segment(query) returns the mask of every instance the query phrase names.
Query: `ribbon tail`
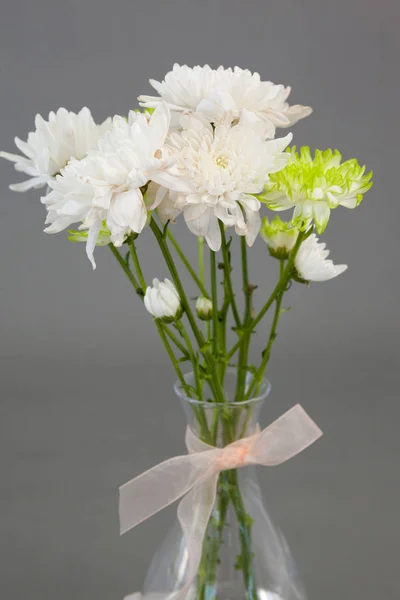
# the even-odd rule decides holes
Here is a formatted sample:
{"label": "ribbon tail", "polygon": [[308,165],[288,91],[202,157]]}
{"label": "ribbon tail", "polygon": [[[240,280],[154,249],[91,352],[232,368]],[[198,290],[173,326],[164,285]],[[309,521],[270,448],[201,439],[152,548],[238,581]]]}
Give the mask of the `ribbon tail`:
{"label": "ribbon tail", "polygon": [[189,455],[178,456],[163,462],[121,486],[119,490],[119,501],[120,533],[124,533],[183,496],[199,481],[203,478],[212,461],[213,451]]}
{"label": "ribbon tail", "polygon": [[185,584],[180,589],[168,596],[168,600],[185,600],[196,577],[201,559],[202,553],[203,542],[216,498],[217,488],[217,484],[219,473],[217,472],[210,475],[195,485],[191,491],[181,500],[178,509],[178,517],[183,531],[186,547],[188,564],[187,568]]}

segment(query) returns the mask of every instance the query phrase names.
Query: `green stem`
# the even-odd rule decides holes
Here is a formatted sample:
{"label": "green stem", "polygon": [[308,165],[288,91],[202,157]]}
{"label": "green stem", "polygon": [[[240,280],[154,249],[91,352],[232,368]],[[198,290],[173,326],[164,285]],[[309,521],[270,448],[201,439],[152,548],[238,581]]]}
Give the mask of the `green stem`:
{"label": "green stem", "polygon": [[218,223],[220,228],[222,243],[221,247],[223,256],[224,266],[224,281],[226,284],[227,291],[229,299],[231,305],[236,327],[239,329],[241,328],[241,323],[239,314],[236,303],[232,284],[231,275],[232,268],[230,263],[229,248],[226,240],[224,224],[219,219]]}
{"label": "green stem", "polygon": [[244,235],[241,239],[241,253],[242,271],[243,291],[245,299],[245,308],[243,322],[243,326],[244,332],[241,337],[241,341],[237,371],[237,380],[236,393],[235,397],[236,401],[240,401],[244,399],[246,377],[247,371],[248,356],[251,336],[251,332],[249,328],[251,320],[251,293],[249,284],[248,271],[247,246]]}
{"label": "green stem", "polygon": [[[277,336],[277,328],[281,311],[281,306],[285,290],[286,289],[281,290],[276,299],[276,304],[274,316],[267,345],[262,354],[263,358],[261,363],[253,378],[247,394],[246,399],[251,399],[253,392],[257,395],[259,391],[264,375],[265,370],[269,360],[272,346]],[[282,277],[283,271],[283,262],[281,259],[281,267],[280,269]]]}
{"label": "green stem", "polygon": [[209,298],[209,295],[202,281],[201,277],[199,278],[174,237],[169,228],[167,231],[167,236],[171,243],[175,249],[182,262],[193,279],[204,297]]}
{"label": "green stem", "polygon": [[241,546],[241,564],[245,586],[247,600],[257,600],[258,596],[254,576],[252,564],[253,555],[251,534],[252,522],[250,516],[246,513],[239,485],[237,470],[233,470],[229,472],[229,477],[231,485],[229,487],[229,495],[233,505],[238,523],[239,529],[239,535]]}
{"label": "green stem", "polygon": [[280,292],[285,289],[291,277],[296,256],[301,244],[307,236],[307,232],[300,232],[296,241],[296,243],[289,257],[289,259],[281,277],[267,302],[261,310],[255,319],[251,322],[251,328],[252,330],[256,327],[270,307]]}
{"label": "green stem", "polygon": [[[253,555],[252,551],[251,532],[252,522],[246,512],[243,501],[239,485],[238,474],[236,469],[227,472],[229,496],[235,512],[239,528],[239,535],[241,546],[241,552],[242,568],[247,600],[257,600],[257,594],[252,565],[252,561]],[[226,420],[223,424],[223,436],[225,445],[231,443],[236,439],[235,434],[236,427],[233,418]]]}
{"label": "green stem", "polygon": [[[112,253],[116,258],[118,262],[127,276],[133,287],[138,295],[143,299],[144,295],[143,293],[143,289],[131,271],[127,263],[113,244],[108,244],[109,247]],[[170,330],[167,325],[163,325],[165,332],[175,344],[180,351],[185,355],[187,354],[185,347],[181,344],[174,334]],[[137,259],[137,254],[135,250],[136,257]]]}
{"label": "green stem", "polygon": [[[265,315],[275,300],[280,291],[286,287],[291,277],[295,258],[299,249],[301,244],[308,235],[308,232],[300,232],[295,245],[291,253],[283,273],[268,300],[257,316],[250,322],[249,331],[252,332]],[[240,338],[228,353],[227,358],[229,361],[232,357],[241,346],[242,341]]]}
{"label": "green stem", "polygon": [[210,250],[210,269],[211,285],[212,307],[213,338],[213,355],[217,361],[219,347],[218,346],[218,304],[217,285],[216,262],[215,252],[212,250]]}
{"label": "green stem", "polygon": [[206,537],[203,546],[202,556],[198,572],[198,591],[196,596],[196,600],[215,600],[218,592],[216,584],[217,572],[217,568],[219,561],[219,552],[222,542],[222,535],[225,524],[229,500],[229,495],[227,491],[228,481],[227,472],[222,472],[219,477],[217,487],[217,501],[206,532]]}
{"label": "green stem", "polygon": [[218,331],[219,349],[219,353],[223,360],[220,361],[219,368],[219,373],[222,385],[223,387],[224,383],[226,370],[227,365],[225,360],[226,350],[226,327],[227,313],[227,309],[224,304],[218,316]]}
{"label": "green stem", "polygon": [[248,321],[251,316],[251,303],[249,285],[248,269],[247,246],[246,240],[244,236],[240,237],[241,247],[242,270],[243,284],[243,291],[245,298],[245,321]]}
{"label": "green stem", "polygon": [[[133,241],[129,245],[130,251],[141,283],[139,284],[134,275],[131,271],[127,263],[116,248],[110,244],[109,247],[131,283],[136,292],[143,299],[146,288],[146,283],[140,265],[135,245]],[[157,329],[173,365],[179,380],[187,393],[191,397],[190,387],[189,389],[184,378],[178,362],[166,337],[163,324],[159,320],[154,319]],[[180,347],[184,350],[183,346]]]}
{"label": "green stem", "polygon": [[165,241],[163,234],[154,219],[152,218],[150,224],[171,275],[178,292],[183,307],[185,311],[193,332],[195,338],[200,350],[205,358],[206,364],[210,374],[209,383],[212,390],[215,395],[216,402],[224,402],[225,398],[224,393],[217,375],[216,366],[215,362],[207,349],[205,349],[205,340],[197,324],[189,303],[174,262],[168,247]]}
{"label": "green stem", "polygon": [[188,387],[181,370],[178,362],[169,343],[162,324],[158,319],[154,319],[157,328],[162,341],[166,349],[168,355],[176,371],[179,380],[189,397],[193,396],[192,395],[190,389]]}
{"label": "green stem", "polygon": [[138,277],[139,282],[142,288],[143,293],[147,292],[146,291],[147,285],[145,281],[143,273],[140,265],[138,256],[135,243],[133,239],[129,237],[128,244],[129,248],[134,266]]}
{"label": "green stem", "polygon": [[242,340],[240,337],[228,353],[227,356],[227,361],[229,362],[230,360],[240,347],[242,342]]}
{"label": "green stem", "polygon": [[182,284],[174,262],[168,247],[166,243],[162,232],[153,218],[151,218],[150,226],[155,236],[173,280],[178,292],[183,307],[185,311],[199,347],[204,346],[204,339],[200,330],[198,327]]}
{"label": "green stem", "polygon": [[122,268],[132,285],[136,293],[143,298],[143,291],[141,287],[131,271],[128,264],[114,245],[111,242],[108,246]]}
{"label": "green stem", "polygon": [[164,330],[168,337],[173,341],[177,348],[181,351],[184,356],[188,356],[187,349],[180,342],[175,335],[169,328],[167,324],[163,324]]}
{"label": "green stem", "polygon": [[181,322],[177,321],[175,324],[176,329],[178,330],[184,340],[185,341],[190,358],[193,365],[193,369],[195,380],[197,396],[200,401],[202,398],[202,386],[199,374],[198,361],[193,348],[190,338]]}
{"label": "green stem", "polygon": [[[226,523],[226,519],[229,502],[231,502],[236,515],[239,531],[239,536],[241,547],[241,564],[246,592],[246,597],[250,600],[257,600],[255,583],[252,565],[251,532],[251,519],[246,512],[240,490],[237,470],[221,472],[218,482],[216,505],[209,522],[203,547],[202,557],[199,569],[197,582],[198,588],[196,596],[196,600],[216,600],[218,591],[217,584],[217,569],[219,558],[219,551],[221,546],[223,530]],[[223,442],[225,446],[234,441],[235,437],[232,419],[230,417],[221,420]],[[216,444],[212,440],[208,443]],[[220,409],[215,409],[217,413]]]}
{"label": "green stem", "polygon": [[199,272],[199,276],[200,280],[204,287],[205,278],[204,257],[204,239],[201,235],[197,238],[198,242],[198,256]]}
{"label": "green stem", "polygon": [[[191,387],[187,383],[181,370],[178,362],[167,339],[163,325],[158,319],[153,319],[156,325],[161,338],[177,374],[180,382],[188,397],[190,398],[193,396]],[[193,405],[193,409],[200,426],[201,437],[205,441],[209,439],[209,432],[206,418],[203,407]]]}
{"label": "green stem", "polygon": [[230,254],[228,244],[226,243],[225,230],[221,221],[220,223],[220,227],[222,242],[222,248],[224,263],[224,277],[223,281],[224,297],[223,304],[218,316],[219,326],[219,332],[220,352],[224,358],[221,362],[219,369],[222,385],[224,385],[225,375],[227,366],[226,355],[226,340],[227,318],[230,306],[232,305],[233,312],[237,314],[238,321],[236,321],[240,326],[240,321],[235,300],[232,286],[232,282],[230,274],[232,270],[230,260]]}

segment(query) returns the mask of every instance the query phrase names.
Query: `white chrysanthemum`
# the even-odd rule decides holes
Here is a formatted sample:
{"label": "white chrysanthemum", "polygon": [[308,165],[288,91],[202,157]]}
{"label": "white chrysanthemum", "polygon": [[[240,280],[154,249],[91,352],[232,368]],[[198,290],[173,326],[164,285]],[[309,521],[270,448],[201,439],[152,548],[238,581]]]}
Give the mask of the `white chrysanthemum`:
{"label": "white chrysanthemum", "polygon": [[148,286],[144,298],[144,303],[146,308],[151,315],[157,319],[161,319],[166,322],[171,322],[179,318],[182,314],[182,310],[180,298],[175,286],[170,280],[166,279],[162,282],[155,278],[153,281],[153,286]]}
{"label": "white chrysanthemum", "polygon": [[186,65],[181,66],[175,63],[172,70],[166,74],[164,81],[160,82],[153,80],[149,81],[160,97],[142,95],[138,97],[142,106],[154,107],[161,101],[166,101],[173,111],[191,111],[201,113],[214,123],[219,123],[224,120],[227,113],[231,116],[231,120],[239,120],[246,123],[256,123],[261,126],[268,137],[273,138],[277,127],[288,127],[312,113],[311,107],[298,105],[290,106],[286,101],[291,91],[290,87],[275,84],[269,81],[261,81],[260,75],[238,67],[225,69],[221,66],[215,70],[206,65],[202,67],[198,66],[191,68]]}
{"label": "white chrysanthemum", "polygon": [[348,268],[347,265],[335,265],[332,260],[326,258],[331,254],[326,248],[326,243],[320,243],[315,234],[311,234],[301,245],[295,259],[295,267],[300,278],[306,281],[322,282],[333,278],[341,274]]}
{"label": "white chrysanthemum", "polygon": [[93,252],[99,232],[104,224],[109,228],[112,243],[119,247],[130,233],[140,233],[147,222],[147,210],[153,209],[154,205],[146,206],[140,188],[146,185],[152,176],[154,170],[160,171],[168,164],[163,158],[161,149],[169,129],[170,116],[167,104],[161,104],[151,116],[131,111],[127,120],[119,116],[114,117],[112,127],[99,142],[97,150],[90,152],[82,161],[72,160],[56,179],[50,182],[51,192],[41,200],[49,209],[46,223],[50,225],[44,230],[48,233],[56,233],[77,222],[81,223],[80,229],[88,229],[87,254],[94,267]]}
{"label": "white chrysanthemum", "polygon": [[0,156],[15,163],[15,170],[27,173],[31,178],[21,183],[10,185],[10,190],[23,192],[31,188],[39,188],[48,184],[67,164],[73,158],[80,160],[92,149],[96,147],[99,139],[111,126],[111,119],[109,118],[100,125],[95,124],[89,109],[85,107],[79,113],[69,112],[64,108],[59,108],[56,113],[50,112],[48,122],[38,115],[35,120],[36,130],[29,133],[27,142],[15,137],[15,143],[18,148],[25,156],[11,154],[7,152],[0,152]]}
{"label": "white chrysanthemum", "polygon": [[172,166],[163,172],[155,173],[152,180],[171,190],[168,211],[181,211],[190,230],[197,236],[204,236],[211,249],[215,251],[220,250],[221,238],[218,219],[227,227],[234,226],[238,235],[245,235],[249,247],[253,244],[259,231],[261,222],[259,215],[260,203],[252,194],[260,193],[270,174],[284,167],[289,155],[283,151],[292,138],[291,133],[284,138],[266,141],[253,129],[242,126],[219,125],[214,128],[206,119],[196,115],[184,115],[181,120],[183,130],[179,132],[172,132],[166,141],[166,148],[175,161]]}

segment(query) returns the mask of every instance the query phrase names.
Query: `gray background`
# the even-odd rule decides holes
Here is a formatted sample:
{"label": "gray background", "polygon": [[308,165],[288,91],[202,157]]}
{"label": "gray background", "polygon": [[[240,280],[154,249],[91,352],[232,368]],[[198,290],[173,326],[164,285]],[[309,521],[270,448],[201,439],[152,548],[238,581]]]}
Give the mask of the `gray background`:
{"label": "gray background", "polygon": [[[294,127],[295,143],[319,147],[339,147],[346,158],[356,156],[375,171],[375,184],[357,211],[335,210],[325,236],[336,262],[348,262],[350,270],[332,283],[293,287],[285,302],[295,308],[284,316],[269,373],[274,388],[263,417],[269,419],[300,400],[324,430],[325,436],[316,446],[286,465],[260,473],[270,510],[287,535],[312,600],[394,600],[399,598],[399,416],[399,209],[397,135],[399,102],[399,5],[393,0],[278,0],[185,0],[136,2],[132,0],[3,0],[0,24],[1,111],[0,130],[1,148],[13,152],[13,135],[25,138],[36,115],[63,106],[75,111],[88,104],[97,120],[134,108],[137,94],[150,92],[148,77],[161,79],[175,61],[188,64],[237,65],[259,71],[263,78],[293,86],[292,101],[314,106],[315,115]],[[184,420],[171,388],[173,375],[150,320],[106,248],[97,249],[98,270],[93,274],[82,245],[69,243],[63,233],[50,237],[42,233],[44,213],[36,192],[19,195],[8,191],[7,184],[21,180],[10,163],[0,162],[1,323],[0,550],[0,597],[9,600],[110,600],[140,588],[148,562],[174,513],[168,510],[121,539],[118,535],[117,486],[156,461],[182,451]],[[257,297],[259,305],[277,271],[260,240],[252,253],[252,281],[260,286]],[[147,278],[166,275],[149,232],[139,240]],[[181,224],[182,242],[193,257],[193,239]],[[253,351],[257,359],[264,340],[260,330]]]}

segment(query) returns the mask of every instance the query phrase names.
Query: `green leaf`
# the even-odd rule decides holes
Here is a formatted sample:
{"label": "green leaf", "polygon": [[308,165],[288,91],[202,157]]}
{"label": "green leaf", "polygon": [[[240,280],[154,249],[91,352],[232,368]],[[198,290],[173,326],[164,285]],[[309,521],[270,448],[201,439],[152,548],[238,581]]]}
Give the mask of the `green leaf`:
{"label": "green leaf", "polygon": [[235,570],[239,570],[238,571],[243,569],[243,558],[241,554],[239,554],[236,559],[235,565],[234,566]]}
{"label": "green leaf", "polygon": [[289,307],[285,308],[281,308],[280,313],[281,314],[283,314],[291,311],[292,309],[292,307]]}
{"label": "green leaf", "polygon": [[189,355],[185,355],[187,356],[183,356],[176,361],[179,363],[181,363],[188,362],[190,359]]}
{"label": "green leaf", "polygon": [[234,325],[231,329],[239,336],[241,337],[243,335],[247,332],[247,329],[243,327],[236,327]]}
{"label": "green leaf", "polygon": [[244,522],[247,527],[252,527],[253,523],[254,525],[254,520],[250,515],[246,513],[244,518]]}
{"label": "green leaf", "polygon": [[210,351],[212,347],[212,343],[211,341],[207,341],[204,345],[199,348],[199,349],[202,354],[206,353]]}

